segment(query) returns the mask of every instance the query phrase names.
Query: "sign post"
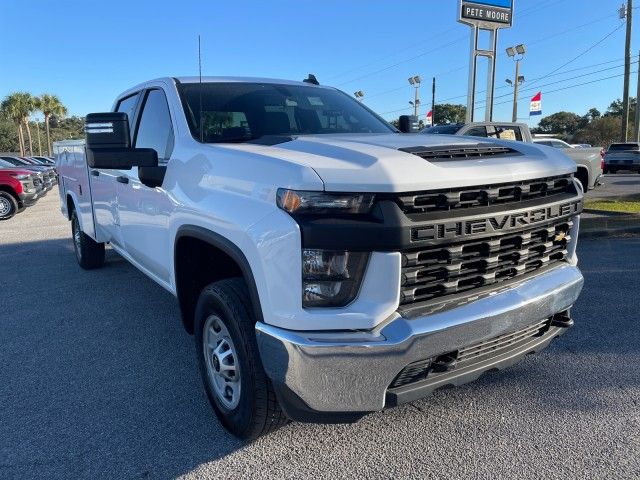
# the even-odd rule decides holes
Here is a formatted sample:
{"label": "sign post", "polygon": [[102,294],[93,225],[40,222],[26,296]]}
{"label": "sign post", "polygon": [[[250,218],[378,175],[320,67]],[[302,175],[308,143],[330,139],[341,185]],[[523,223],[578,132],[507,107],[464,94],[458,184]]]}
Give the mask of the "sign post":
{"label": "sign post", "polygon": [[[485,121],[491,121],[493,114],[493,98],[495,79],[497,42],[499,28],[511,28],[512,22],[514,0],[459,0],[459,14],[458,21],[471,27],[470,63],[467,102],[466,122],[471,123],[474,118],[477,60],[479,56],[487,57],[489,64],[487,82],[487,94],[485,114]],[[479,32],[483,30],[489,32],[489,49],[480,49],[478,45]]]}

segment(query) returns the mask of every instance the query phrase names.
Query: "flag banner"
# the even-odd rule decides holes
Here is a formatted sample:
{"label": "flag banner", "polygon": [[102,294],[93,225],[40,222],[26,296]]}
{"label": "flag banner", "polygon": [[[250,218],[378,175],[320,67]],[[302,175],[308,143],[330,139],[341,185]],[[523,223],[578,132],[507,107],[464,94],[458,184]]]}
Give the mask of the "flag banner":
{"label": "flag banner", "polygon": [[429,111],[426,116],[426,120],[425,125],[428,126],[432,126],[433,124],[433,112],[431,111]]}
{"label": "flag banner", "polygon": [[532,97],[530,105],[530,116],[533,115],[541,115],[542,111],[541,102],[541,92],[538,92],[537,94]]}

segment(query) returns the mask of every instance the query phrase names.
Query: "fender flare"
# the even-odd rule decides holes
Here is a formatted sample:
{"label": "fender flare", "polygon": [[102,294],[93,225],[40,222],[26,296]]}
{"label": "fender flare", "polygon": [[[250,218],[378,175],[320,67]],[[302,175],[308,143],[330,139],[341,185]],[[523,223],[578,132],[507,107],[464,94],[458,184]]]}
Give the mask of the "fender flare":
{"label": "fender flare", "polygon": [[[78,211],[78,200],[76,197],[75,193],[71,191],[67,191],[65,198],[65,207],[67,210],[67,219],[71,221],[71,212],[68,207],[70,198],[73,205],[74,210]],[[78,214],[77,216],[81,231],[84,232],[84,228],[82,215]]]}
{"label": "fender flare", "polygon": [[[185,237],[195,238],[204,242],[220,250],[234,260],[239,267],[241,271],[249,292],[251,304],[252,304],[257,321],[263,322],[263,315],[259,296],[253,273],[250,265],[246,257],[242,251],[237,245],[221,235],[199,226],[193,225],[182,225],[177,231],[175,236],[173,256],[174,260],[174,277],[179,267],[175,263],[177,258],[176,251],[180,238]],[[176,294],[179,299],[180,295],[179,287],[176,281]]]}

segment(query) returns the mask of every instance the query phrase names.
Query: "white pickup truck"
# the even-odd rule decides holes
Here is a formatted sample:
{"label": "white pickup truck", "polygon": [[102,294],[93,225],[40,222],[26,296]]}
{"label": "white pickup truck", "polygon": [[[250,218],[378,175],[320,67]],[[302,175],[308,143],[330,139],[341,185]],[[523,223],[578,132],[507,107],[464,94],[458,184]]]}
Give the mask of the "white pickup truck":
{"label": "white pickup truck", "polygon": [[77,260],[83,269],[102,266],[106,244],[177,298],[186,330],[194,334],[197,357],[207,395],[222,424],[240,438],[254,438],[289,421],[351,422],[370,412],[422,398],[440,387],[468,382],[489,370],[509,366],[528,353],[542,349],[574,323],[569,314],[584,281],[577,267],[576,246],[583,191],[573,176],[577,166],[558,151],[530,144],[452,136],[403,134],[342,91],[319,85],[312,76],[304,82],[239,78],[162,78],[139,85],[119,95],[111,112],[87,115],[87,141],[56,144],[62,212],[70,221]]}

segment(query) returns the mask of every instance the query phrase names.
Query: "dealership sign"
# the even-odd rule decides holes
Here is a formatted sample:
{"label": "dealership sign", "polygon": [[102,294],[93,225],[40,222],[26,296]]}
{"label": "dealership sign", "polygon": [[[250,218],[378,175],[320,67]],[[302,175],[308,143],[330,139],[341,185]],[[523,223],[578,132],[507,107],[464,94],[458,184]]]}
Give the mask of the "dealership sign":
{"label": "dealership sign", "polygon": [[461,0],[459,8],[459,22],[480,27],[486,29],[509,28],[512,24],[513,4],[515,0]]}

